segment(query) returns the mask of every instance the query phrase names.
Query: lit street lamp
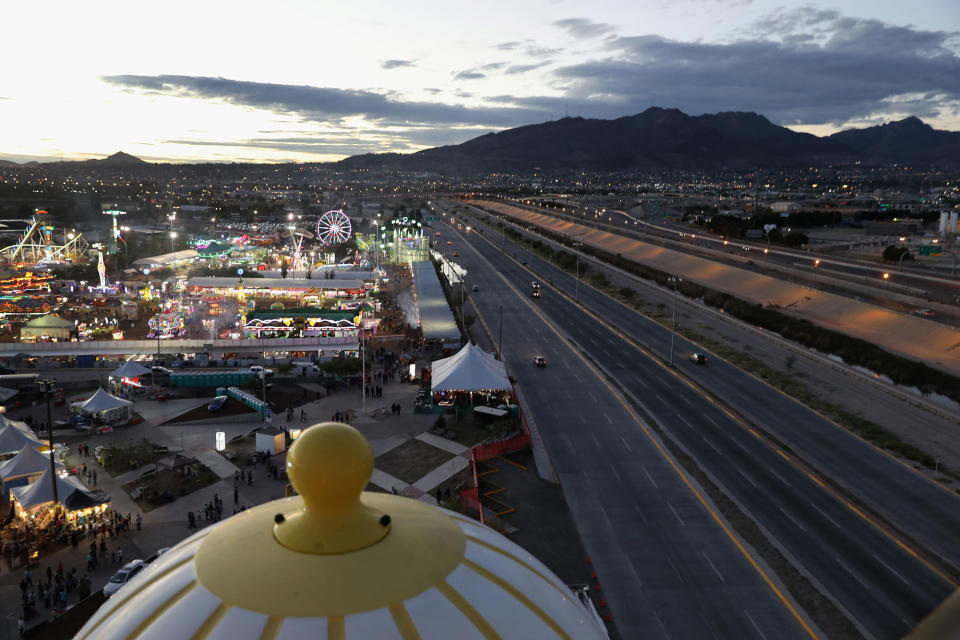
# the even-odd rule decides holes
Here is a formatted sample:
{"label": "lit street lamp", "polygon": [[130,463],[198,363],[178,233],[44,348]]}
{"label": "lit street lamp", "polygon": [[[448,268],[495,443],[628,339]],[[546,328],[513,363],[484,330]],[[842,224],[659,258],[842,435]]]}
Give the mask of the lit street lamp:
{"label": "lit street lamp", "polygon": [[886,285],[890,275],[888,272],[884,272],[882,276],[883,280],[883,287],[885,291],[886,289]]}

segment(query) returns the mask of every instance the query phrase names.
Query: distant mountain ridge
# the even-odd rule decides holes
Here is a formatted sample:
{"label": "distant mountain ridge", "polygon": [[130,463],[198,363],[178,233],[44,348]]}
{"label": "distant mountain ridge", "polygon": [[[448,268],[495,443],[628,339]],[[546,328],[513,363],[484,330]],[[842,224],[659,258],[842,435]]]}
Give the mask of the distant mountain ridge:
{"label": "distant mountain ridge", "polygon": [[836,163],[860,161],[870,164],[911,163],[944,163],[955,165],[960,161],[960,133],[936,130],[914,118],[858,130],[849,130],[823,138],[778,126],[757,113],[731,112],[690,116],[676,109],[651,108],[635,115],[609,120],[569,118],[487,134],[458,145],[437,147],[410,154],[365,154],[340,160],[339,166],[435,171],[445,173],[506,170],[560,169],[621,170],[668,168],[748,168],[768,166],[801,166],[815,161]]}
{"label": "distant mountain ridge", "polygon": [[[622,171],[631,170],[783,167],[802,166],[812,163],[846,163],[859,161],[869,165],[884,165],[896,163],[960,165],[960,132],[936,130],[915,117],[868,128],[847,130],[823,138],[775,125],[762,115],[750,112],[727,112],[691,116],[679,110],[651,107],[639,114],[608,120],[573,117],[486,134],[460,144],[436,147],[409,154],[392,153],[355,155],[332,164],[340,168],[360,168],[423,171],[451,174],[503,171],[562,170]],[[149,170],[153,167],[174,165],[150,163],[120,151],[106,158],[77,161],[22,164],[0,160],[0,167],[40,166],[69,171],[73,169],[130,169]]]}

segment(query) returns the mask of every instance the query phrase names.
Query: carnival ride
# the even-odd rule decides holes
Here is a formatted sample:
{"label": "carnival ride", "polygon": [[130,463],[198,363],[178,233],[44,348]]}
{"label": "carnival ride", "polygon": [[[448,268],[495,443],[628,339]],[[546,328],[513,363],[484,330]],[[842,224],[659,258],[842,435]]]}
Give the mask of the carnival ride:
{"label": "carnival ride", "polygon": [[0,258],[12,263],[27,263],[34,264],[64,262],[72,262],[85,259],[90,246],[80,233],[64,233],[64,244],[57,244],[54,239],[54,228],[44,217],[46,211],[38,211],[28,224],[26,229],[17,243],[0,249]]}
{"label": "carnival ride", "polygon": [[349,217],[342,210],[331,210],[320,216],[317,225],[317,237],[324,246],[329,247],[346,243],[350,238],[352,234],[352,225]]}

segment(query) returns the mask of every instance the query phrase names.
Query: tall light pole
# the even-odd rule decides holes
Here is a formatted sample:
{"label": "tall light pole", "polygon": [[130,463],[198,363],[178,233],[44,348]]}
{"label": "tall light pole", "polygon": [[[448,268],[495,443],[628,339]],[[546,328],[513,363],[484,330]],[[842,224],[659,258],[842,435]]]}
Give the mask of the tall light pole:
{"label": "tall light pole", "polygon": [[365,416],[366,379],[365,374],[365,337],[363,325],[362,311],[361,314],[360,333],[361,343],[360,352],[362,369],[361,378],[361,416]]}
{"label": "tall light pole", "polygon": [[501,304],[498,307],[499,316],[498,327],[498,354],[500,357],[501,362],[502,360],[502,312],[503,308]]}
{"label": "tall light pole", "polygon": [[57,480],[54,452],[52,415],[51,406],[50,394],[53,381],[46,379],[36,381],[43,391],[45,396],[47,411],[48,441],[52,488],[52,495],[55,513],[59,513],[60,508],[59,504],[56,480]]}
{"label": "tall light pole", "polygon": [[576,273],[575,298],[575,302],[579,303],[579,284],[580,280],[579,275],[579,249],[583,244],[580,242],[573,242],[572,245],[575,251],[576,259]]}
{"label": "tall light pole", "polygon": [[909,249],[904,249],[904,250],[901,254],[898,260],[898,271],[902,271],[902,263],[903,259],[909,255]]}
{"label": "tall light pole", "polygon": [[671,330],[670,358],[669,359],[671,367],[674,363],[674,348],[676,333],[676,319],[677,297],[677,292],[678,286],[682,279],[678,277],[670,277],[668,281],[674,285],[674,295]]}

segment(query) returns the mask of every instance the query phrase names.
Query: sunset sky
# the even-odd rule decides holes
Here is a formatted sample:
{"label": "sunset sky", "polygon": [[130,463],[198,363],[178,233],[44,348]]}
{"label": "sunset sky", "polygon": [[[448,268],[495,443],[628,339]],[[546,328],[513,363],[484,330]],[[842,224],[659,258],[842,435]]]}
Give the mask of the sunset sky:
{"label": "sunset sky", "polygon": [[730,0],[441,2],[199,1],[13,3],[3,7],[5,58],[0,85],[0,157],[17,161],[100,157],[121,150],[152,161],[326,161],[364,152],[407,151],[461,142],[487,132],[569,116],[612,118],[637,113],[651,106],[675,107],[692,114],[737,110],[759,112],[775,123],[819,134],[916,115],[935,127],[960,131],[960,1],[944,0],[913,2],[841,1],[828,4],[798,4],[760,0]]}

